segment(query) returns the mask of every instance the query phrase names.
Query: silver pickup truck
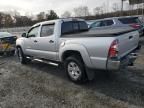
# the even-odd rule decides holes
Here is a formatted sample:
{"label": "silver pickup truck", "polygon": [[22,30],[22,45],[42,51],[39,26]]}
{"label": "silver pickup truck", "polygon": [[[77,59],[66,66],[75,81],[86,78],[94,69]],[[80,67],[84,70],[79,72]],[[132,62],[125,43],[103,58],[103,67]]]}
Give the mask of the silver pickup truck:
{"label": "silver pickup truck", "polygon": [[88,71],[93,69],[111,71],[117,71],[124,66],[133,65],[133,63],[137,57],[137,52],[139,48],[139,34],[137,30],[127,27],[129,28],[116,28],[113,30],[102,30],[98,31],[92,30],[88,30],[88,27],[85,21],[80,19],[57,19],[59,20],[48,21],[39,23],[32,26],[28,33],[24,33],[22,34],[22,38],[17,39],[16,43],[17,51],[18,56],[21,63],[24,64],[28,63],[32,59],[38,58],[39,59],[51,61],[64,64],[64,67],[67,73],[69,78],[74,82],[82,82],[86,80],[86,79],[90,79],[93,75],[94,71]]}

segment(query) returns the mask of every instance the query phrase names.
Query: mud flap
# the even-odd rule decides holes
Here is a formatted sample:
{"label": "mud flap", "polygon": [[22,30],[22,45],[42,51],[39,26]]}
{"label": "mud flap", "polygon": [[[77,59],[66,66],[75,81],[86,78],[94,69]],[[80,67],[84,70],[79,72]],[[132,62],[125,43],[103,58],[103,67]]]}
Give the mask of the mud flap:
{"label": "mud flap", "polygon": [[92,69],[86,68],[86,73],[89,81],[91,81],[95,79],[95,71]]}

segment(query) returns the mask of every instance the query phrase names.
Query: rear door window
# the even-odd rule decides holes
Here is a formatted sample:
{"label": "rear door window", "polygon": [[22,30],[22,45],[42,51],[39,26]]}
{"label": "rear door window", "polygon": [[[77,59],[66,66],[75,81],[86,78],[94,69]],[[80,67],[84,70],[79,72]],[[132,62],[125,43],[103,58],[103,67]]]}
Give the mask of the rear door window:
{"label": "rear door window", "polygon": [[49,24],[45,25],[42,25],[41,32],[41,37],[45,37],[53,35],[54,31],[54,24]]}

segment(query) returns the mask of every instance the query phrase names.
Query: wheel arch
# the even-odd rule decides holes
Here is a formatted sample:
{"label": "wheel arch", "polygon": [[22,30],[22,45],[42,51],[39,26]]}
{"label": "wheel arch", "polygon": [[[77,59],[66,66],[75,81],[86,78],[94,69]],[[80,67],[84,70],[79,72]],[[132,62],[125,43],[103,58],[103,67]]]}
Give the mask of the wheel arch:
{"label": "wheel arch", "polygon": [[77,44],[71,44],[67,45],[63,46],[65,47],[60,48],[59,55],[60,61],[62,62],[68,57],[76,54],[80,56],[82,59],[84,63],[87,67],[92,67],[92,63],[91,62],[90,57],[85,47],[81,45]]}

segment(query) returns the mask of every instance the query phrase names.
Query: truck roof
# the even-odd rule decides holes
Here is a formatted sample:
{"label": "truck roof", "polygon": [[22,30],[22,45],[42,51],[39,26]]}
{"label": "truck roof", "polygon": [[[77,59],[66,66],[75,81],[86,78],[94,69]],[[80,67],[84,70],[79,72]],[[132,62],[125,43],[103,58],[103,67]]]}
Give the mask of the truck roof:
{"label": "truck roof", "polygon": [[60,19],[52,20],[40,22],[32,26],[33,27],[45,24],[53,24],[58,22],[62,22],[73,21],[85,21],[85,20],[77,18],[62,18]]}

